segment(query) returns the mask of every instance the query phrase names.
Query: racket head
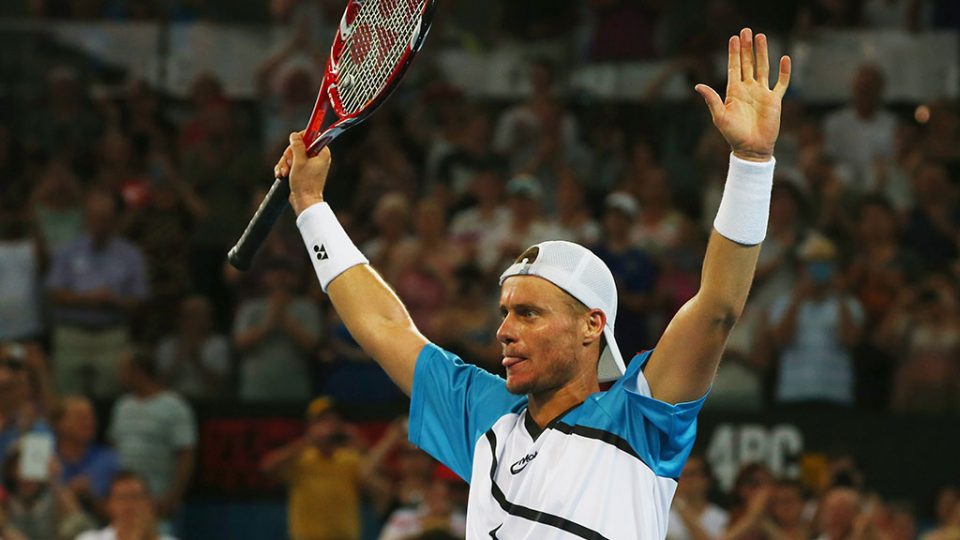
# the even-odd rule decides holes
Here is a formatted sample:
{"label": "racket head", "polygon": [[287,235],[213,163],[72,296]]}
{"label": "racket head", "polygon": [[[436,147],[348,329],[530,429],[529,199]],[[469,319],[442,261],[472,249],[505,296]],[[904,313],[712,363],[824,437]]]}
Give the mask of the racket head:
{"label": "racket head", "polygon": [[314,155],[347,129],[365,120],[384,102],[397,87],[422,46],[429,31],[438,0],[349,0],[333,41],[318,98],[304,135],[309,154]]}

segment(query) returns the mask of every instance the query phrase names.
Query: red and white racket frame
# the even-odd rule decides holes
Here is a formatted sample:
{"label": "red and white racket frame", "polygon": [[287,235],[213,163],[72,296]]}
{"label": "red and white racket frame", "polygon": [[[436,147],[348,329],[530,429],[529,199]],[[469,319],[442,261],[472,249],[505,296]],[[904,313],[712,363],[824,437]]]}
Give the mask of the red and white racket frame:
{"label": "red and white racket frame", "polygon": [[[438,0],[424,0],[417,24],[403,52],[384,82],[383,87],[370,101],[361,105],[352,113],[344,109],[337,83],[337,77],[341,58],[350,51],[345,50],[346,43],[352,32],[361,30],[356,24],[358,15],[365,2],[377,1],[379,9],[398,9],[400,4],[418,4],[420,0],[350,0],[342,18],[333,43],[319,94],[304,134],[304,139],[309,156],[314,156],[346,130],[360,123],[385,102],[397,86],[427,37]],[[277,219],[287,209],[290,190],[288,178],[277,178],[236,244],[228,253],[228,260],[236,269],[249,270],[256,252],[265,240]],[[368,50],[364,55],[372,53]]]}
{"label": "red and white racket frame", "polygon": [[[351,0],[341,19],[331,50],[322,84],[313,113],[305,131],[304,138],[309,155],[315,155],[344,131],[363,121],[388,99],[399,83],[425,41],[430,29],[433,13],[437,5],[437,0],[425,0],[419,20],[404,51],[387,78],[383,89],[369,102],[361,106],[353,113],[346,111],[343,106],[337,82],[340,60],[344,54],[350,54],[345,49],[345,45],[352,33],[361,30],[355,27],[356,19],[365,0]],[[393,9],[399,9],[399,4],[416,2],[416,0],[386,0],[385,4],[391,4]],[[366,54],[376,54],[373,50]]]}

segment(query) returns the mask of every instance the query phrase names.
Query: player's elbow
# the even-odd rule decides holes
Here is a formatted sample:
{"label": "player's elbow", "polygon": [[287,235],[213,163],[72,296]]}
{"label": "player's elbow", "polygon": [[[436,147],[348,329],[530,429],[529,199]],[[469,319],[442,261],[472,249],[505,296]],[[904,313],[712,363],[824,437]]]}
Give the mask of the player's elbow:
{"label": "player's elbow", "polygon": [[702,292],[695,297],[695,302],[698,309],[709,322],[710,327],[724,333],[729,333],[743,314],[744,304],[720,297],[702,294]]}

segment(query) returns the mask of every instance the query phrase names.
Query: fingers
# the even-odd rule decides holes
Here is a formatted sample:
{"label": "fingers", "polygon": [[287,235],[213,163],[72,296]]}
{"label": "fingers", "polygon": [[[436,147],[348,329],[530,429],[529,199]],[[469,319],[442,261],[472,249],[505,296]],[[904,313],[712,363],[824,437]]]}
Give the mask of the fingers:
{"label": "fingers", "polygon": [[741,74],[741,80],[747,81],[755,79],[755,65],[753,49],[753,39],[752,30],[748,28],[743,28],[740,33],[740,52]]}
{"label": "fingers", "polygon": [[773,92],[781,99],[783,98],[789,86],[791,76],[792,66],[791,60],[789,56],[784,56],[780,59],[778,80]]}
{"label": "fingers", "polygon": [[756,59],[756,70],[757,80],[765,89],[769,89],[769,62],[767,37],[763,34],[757,34],[755,39]]}
{"label": "fingers", "polygon": [[722,114],[724,107],[723,101],[715,90],[708,86],[703,84],[697,84],[695,89],[704,99],[710,111],[712,119],[716,122],[717,118]]}
{"label": "fingers", "polygon": [[732,36],[728,43],[728,84],[742,80],[740,56],[740,38],[737,36]]}
{"label": "fingers", "polygon": [[291,134],[289,139],[290,143],[290,149],[292,153],[293,164],[302,163],[307,159],[306,148],[303,138],[303,132],[295,132]]}
{"label": "fingers", "polygon": [[289,171],[292,166],[292,148],[288,146],[274,168],[274,174],[275,178],[285,178],[289,175]]}

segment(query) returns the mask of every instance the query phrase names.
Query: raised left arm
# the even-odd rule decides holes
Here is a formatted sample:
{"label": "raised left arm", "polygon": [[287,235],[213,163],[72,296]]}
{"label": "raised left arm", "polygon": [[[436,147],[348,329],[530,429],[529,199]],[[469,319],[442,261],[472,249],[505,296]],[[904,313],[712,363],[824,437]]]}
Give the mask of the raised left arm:
{"label": "raised left arm", "polygon": [[779,132],[781,101],[789,83],[791,65],[788,56],[780,60],[778,82],[772,91],[769,86],[769,65],[766,36],[756,35],[756,59],[754,59],[754,39],[750,29],[743,29],[739,36],[733,36],[728,43],[728,81],[725,103],[714,90],[702,84],[695,87],[707,103],[714,123],[732,148],[731,164],[722,204],[706,252],[699,291],[673,318],[657,345],[644,372],[653,396],[670,404],[699,399],[712,383],[729,333],[743,310],[754,275],[761,242],[765,233],[772,185],[773,150]]}

